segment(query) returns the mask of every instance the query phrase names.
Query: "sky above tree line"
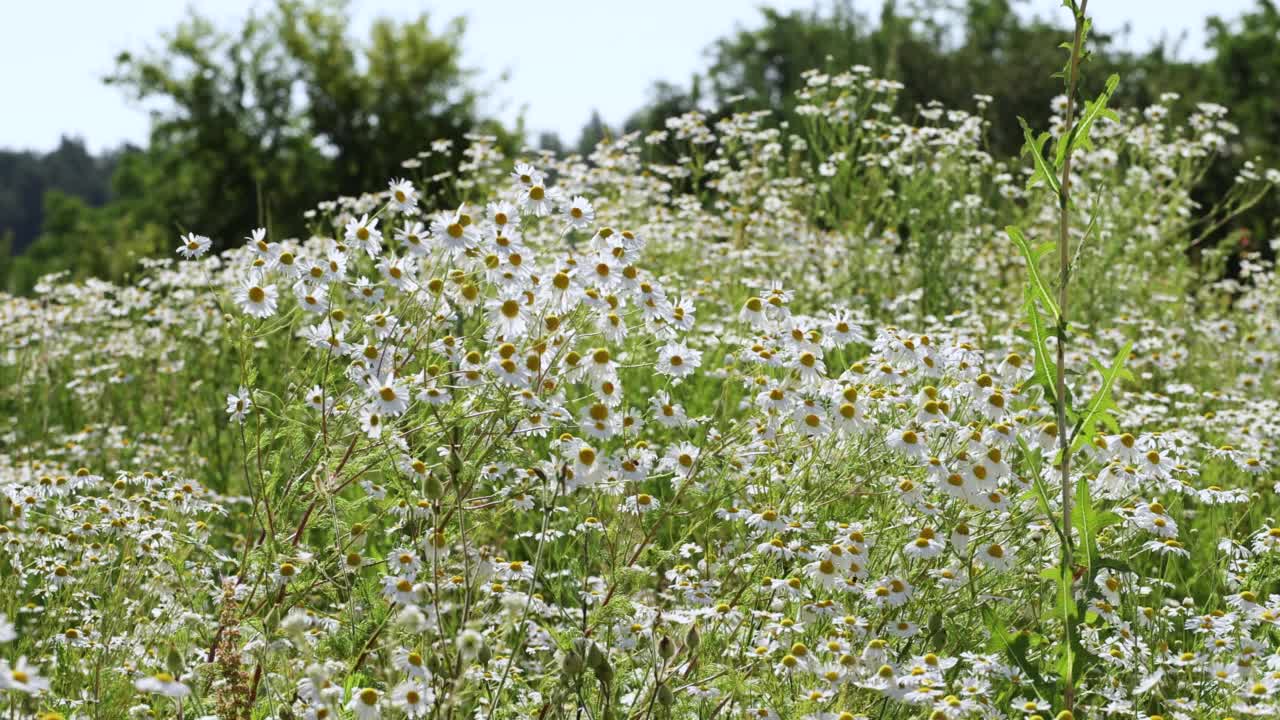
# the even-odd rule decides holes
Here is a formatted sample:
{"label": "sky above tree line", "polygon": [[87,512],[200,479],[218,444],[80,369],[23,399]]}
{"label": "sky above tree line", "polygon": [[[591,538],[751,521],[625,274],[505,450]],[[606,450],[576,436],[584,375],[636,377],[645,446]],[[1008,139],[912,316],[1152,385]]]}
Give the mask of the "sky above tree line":
{"label": "sky above tree line", "polygon": [[[522,114],[531,136],[547,130],[572,143],[594,109],[610,124],[618,124],[647,101],[654,80],[684,84],[705,65],[704,48],[736,27],[759,27],[761,5],[785,10],[813,8],[816,0],[648,0],[639,3],[616,0],[351,0],[356,33],[363,35],[375,17],[410,19],[427,9],[438,28],[449,18],[464,14],[468,19],[463,56],[465,64],[480,71],[479,84],[495,89],[482,110],[511,124]],[[129,101],[118,88],[103,85],[100,78],[111,70],[116,54],[157,45],[160,34],[175,27],[191,6],[224,28],[236,28],[252,8],[269,8],[268,0],[131,0],[127,3],[70,0],[54,3],[0,0],[0,26],[8,30],[0,49],[0,96],[10,101],[0,128],[0,148],[47,150],[55,147],[62,135],[81,136],[95,153],[128,142],[144,145],[149,130],[148,108]],[[1253,0],[1092,0],[1089,10],[1098,30],[1121,35],[1122,45],[1141,50],[1162,39],[1182,40],[1178,57],[1194,59],[1205,57],[1205,19],[1212,14],[1234,18],[1253,5]],[[1023,13],[1066,20],[1060,0],[1025,0]],[[881,0],[855,0],[855,8],[875,18]]]}

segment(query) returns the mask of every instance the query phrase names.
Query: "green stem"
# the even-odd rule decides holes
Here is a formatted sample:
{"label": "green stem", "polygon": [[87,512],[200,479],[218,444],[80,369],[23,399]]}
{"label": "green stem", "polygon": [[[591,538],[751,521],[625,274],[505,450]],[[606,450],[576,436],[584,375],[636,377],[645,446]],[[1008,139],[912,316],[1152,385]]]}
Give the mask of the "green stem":
{"label": "green stem", "polygon": [[1062,584],[1065,642],[1064,709],[1073,713],[1075,697],[1073,665],[1073,645],[1075,641],[1074,594],[1072,587],[1073,550],[1071,540],[1073,491],[1070,476],[1070,440],[1067,432],[1065,368],[1068,314],[1068,290],[1070,277],[1069,216],[1070,205],[1071,129],[1074,121],[1075,101],[1082,50],[1087,0],[1082,0],[1075,12],[1075,29],[1067,81],[1067,101],[1065,117],[1066,136],[1061,141],[1067,143],[1063,159],[1062,180],[1059,186],[1059,319],[1057,323],[1056,407],[1059,446],[1062,514]]}

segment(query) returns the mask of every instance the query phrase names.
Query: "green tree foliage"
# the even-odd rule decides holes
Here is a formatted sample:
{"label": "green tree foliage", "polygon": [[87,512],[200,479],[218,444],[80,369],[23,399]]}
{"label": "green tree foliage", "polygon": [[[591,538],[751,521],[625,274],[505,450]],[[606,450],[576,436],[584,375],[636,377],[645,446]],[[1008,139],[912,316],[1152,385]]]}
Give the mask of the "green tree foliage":
{"label": "green tree foliage", "polygon": [[[376,20],[365,38],[354,36],[348,3],[343,0],[279,0],[267,9],[250,15],[239,28],[222,29],[194,11],[152,49],[120,55],[107,81],[154,111],[150,142],[145,150],[94,160],[75,142],[42,159],[26,154],[0,155],[0,235],[12,227],[14,251],[29,250],[0,271],[0,286],[19,293],[30,289],[42,273],[67,270],[77,277],[100,276],[118,279],[135,267],[139,257],[170,254],[178,236],[188,230],[211,236],[217,249],[236,245],[253,227],[266,226],[275,237],[305,235],[304,214],[322,200],[367,190],[403,173],[420,181],[456,166],[468,132],[485,132],[510,147],[516,136],[478,115],[473,73],[461,66],[462,19],[436,24],[424,14],[410,21]],[[451,152],[433,152],[411,173],[401,165],[438,140],[451,141]],[[419,183],[428,201],[452,202],[443,184]],[[115,173],[86,171],[90,161],[108,165]],[[113,201],[106,208],[95,208],[106,200],[108,187]],[[97,178],[99,186],[81,187]]]}
{"label": "green tree foliage", "polygon": [[[908,112],[936,100],[949,107],[973,108],[975,93],[992,96],[1002,115],[993,119],[992,150],[1002,155],[1015,155],[1023,140],[1015,118],[1021,116],[1039,125],[1049,122],[1049,101],[1060,89],[1051,75],[1062,66],[1055,48],[1065,29],[1041,20],[1027,20],[1017,11],[1018,0],[967,0],[961,3],[933,1],[904,14],[895,0],[885,1],[876,19],[856,11],[850,0],[833,0],[829,5],[786,12],[762,7],[759,27],[741,28],[708,47],[709,67],[686,89],[666,83],[655,84],[652,103],[636,112],[624,127],[628,130],[660,130],[663,119],[701,105],[710,106],[713,118],[739,111],[766,110],[777,112],[780,120],[794,120],[795,93],[805,86],[804,72],[812,67],[840,71],[855,65],[867,65],[878,76],[900,81],[899,108]],[[1096,32],[1091,37],[1097,49],[1093,74],[1098,82],[1118,66],[1132,65],[1134,58],[1115,49],[1112,37]]]}
{"label": "green tree foliage", "polygon": [[121,153],[109,153],[96,157],[89,153],[81,139],[63,137],[55,150],[47,153],[0,151],[0,235],[10,233],[13,239],[12,252],[22,252],[39,233],[43,218],[42,208],[44,192],[54,189],[83,200],[90,205],[103,205],[110,197],[110,179]]}
{"label": "green tree foliage", "polygon": [[128,203],[114,203],[95,208],[84,200],[59,190],[50,190],[44,194],[43,228],[40,236],[23,254],[13,258],[6,291],[20,294],[30,291],[43,274],[66,272],[77,278],[90,277],[127,279],[135,272],[140,259],[163,254],[174,244],[172,234],[165,228],[130,210]]}
{"label": "green tree foliage", "polygon": [[[403,24],[384,19],[375,22],[366,41],[353,37],[347,3],[280,0],[267,13],[251,15],[239,30],[226,33],[195,13],[164,39],[164,46],[140,55],[122,54],[109,81],[141,101],[160,100],[148,154],[152,173],[138,177],[157,220],[180,230],[191,229],[211,236],[220,248],[234,243],[252,227],[263,225],[278,233],[298,233],[304,230],[281,219],[297,217],[323,199],[380,185],[401,171],[401,164],[438,139],[451,140],[458,149],[466,133],[478,129],[495,130],[476,119],[477,93],[469,88],[470,74],[460,66],[461,19],[453,20],[438,32],[424,15]],[[457,156],[432,157],[444,171]]]}
{"label": "green tree foliage", "polygon": [[[499,136],[510,151],[516,135],[479,116],[474,75],[460,64],[461,19],[441,23],[424,16],[404,22],[378,20],[365,35],[355,36],[345,0],[277,0],[236,28],[220,28],[194,12],[152,49],[121,55],[108,81],[155,111],[149,147],[93,157],[74,139],[48,154],[0,152],[0,247],[21,255],[0,266],[0,287],[24,292],[41,273],[65,268],[79,277],[105,273],[116,279],[146,253],[170,254],[176,235],[190,230],[211,236],[219,249],[237,243],[252,227],[267,226],[274,236],[304,235],[303,214],[319,201],[375,187],[401,172],[420,180],[456,167],[465,134],[475,130]],[[975,93],[993,97],[988,150],[999,157],[1014,157],[1022,143],[1019,115],[1036,127],[1047,127],[1061,61],[1054,46],[1067,30],[1047,21],[1027,18],[1024,0],[887,0],[874,16],[855,11],[851,0],[835,0],[809,10],[761,10],[760,22],[718,39],[708,48],[708,66],[685,84],[655,83],[648,102],[615,130],[595,112],[575,144],[544,135],[537,145],[589,152],[597,141],[620,132],[661,130],[666,119],[699,108],[713,121],[740,110],[772,110],[777,122],[793,122],[794,95],[810,66],[840,71],[858,63],[903,83],[896,109],[906,117],[935,99],[948,107],[973,108]],[[1135,54],[1099,32],[1091,33],[1092,59],[1083,67],[1082,92],[1095,95],[1111,72],[1125,77],[1115,96],[1117,105],[1147,105],[1166,92],[1229,106],[1244,142],[1204,174],[1196,199],[1209,208],[1226,192],[1243,159],[1259,155],[1274,166],[1280,147],[1280,16],[1274,0],[1257,0],[1254,9],[1233,21],[1213,17],[1208,23],[1211,60],[1189,63],[1165,42]],[[1272,199],[1241,218],[1256,240],[1272,231],[1280,209]],[[413,174],[400,165],[439,138],[453,141],[451,153],[432,153]],[[438,204],[456,202],[444,184],[426,184],[426,200]],[[650,152],[672,162],[688,151],[668,141]],[[1222,228],[1209,243],[1238,228]]]}
{"label": "green tree foliage", "polygon": [[591,152],[598,143],[609,137],[610,130],[598,111],[593,111],[591,117],[581,133],[577,146],[578,153],[585,156]]}
{"label": "green tree foliage", "polygon": [[[1254,9],[1231,23],[1217,16],[1208,20],[1209,44],[1214,51],[1214,57],[1207,67],[1207,86],[1198,96],[1227,106],[1231,111],[1230,119],[1241,127],[1243,145],[1239,153],[1244,157],[1260,157],[1267,166],[1273,167],[1280,162],[1280,13],[1274,0],[1258,0]],[[1265,251],[1269,250],[1264,237],[1280,228],[1280,201],[1273,194],[1249,213],[1246,224],[1251,232],[1241,237],[1242,244]],[[1232,169],[1219,162],[1208,181],[1219,185],[1230,182]]]}
{"label": "green tree foliage", "polygon": [[[838,72],[855,65],[869,66],[874,74],[902,82],[895,109],[906,118],[935,100],[947,107],[974,108],[976,94],[990,96],[999,114],[989,114],[988,150],[999,158],[1013,158],[1024,142],[1018,116],[1037,128],[1050,125],[1051,101],[1062,89],[1054,74],[1062,70],[1058,41],[1071,30],[1051,21],[1028,16],[1025,0],[921,0],[905,11],[897,0],[885,0],[875,18],[855,10],[851,0],[832,0],[829,4],[785,12],[763,7],[757,26],[739,28],[708,47],[708,66],[686,87],[664,83],[654,84],[649,104],[632,114],[622,130],[648,132],[662,129],[665,118],[698,108],[713,122],[737,111],[770,110],[776,123],[795,123],[795,92],[805,86],[804,71],[816,67]],[[1156,102],[1163,93],[1176,92],[1188,100],[1226,105],[1246,142],[1216,160],[1194,192],[1206,209],[1224,201],[1243,162],[1259,155],[1273,166],[1280,148],[1280,16],[1274,0],[1257,0],[1256,8],[1231,22],[1214,16],[1207,22],[1213,58],[1203,63],[1178,59],[1178,47],[1163,41],[1140,53],[1123,48],[1114,37],[1093,29],[1090,34],[1091,53],[1081,79],[1082,93],[1097,94],[1110,74],[1125,77],[1116,94],[1116,104],[1143,106]],[[1231,227],[1217,228],[1205,242],[1217,243],[1244,226],[1250,228],[1255,250],[1280,216],[1280,205],[1273,198],[1237,218]],[[579,146],[609,131],[595,116],[585,128]],[[674,161],[684,150],[669,141],[653,149],[657,155]]]}
{"label": "green tree foliage", "polygon": [[1209,89],[1217,100],[1231,109],[1234,121],[1249,129],[1250,151],[1263,155],[1265,159],[1274,160],[1280,156],[1280,13],[1274,0],[1257,0],[1256,8],[1232,22],[1215,16],[1208,21],[1209,43],[1214,52],[1214,59],[1208,64],[1209,76],[1214,83]]}

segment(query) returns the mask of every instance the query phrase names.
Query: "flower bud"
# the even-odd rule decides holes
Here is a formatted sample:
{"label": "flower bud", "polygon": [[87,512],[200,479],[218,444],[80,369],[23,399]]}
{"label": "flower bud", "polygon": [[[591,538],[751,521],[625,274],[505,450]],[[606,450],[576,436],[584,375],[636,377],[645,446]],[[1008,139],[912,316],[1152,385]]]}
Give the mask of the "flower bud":
{"label": "flower bud", "polygon": [[668,636],[664,635],[658,642],[658,655],[664,660],[669,660],[675,656],[677,649],[673,640]]}
{"label": "flower bud", "polygon": [[429,473],[426,479],[424,491],[426,496],[432,500],[440,500],[444,495],[444,489],[439,477],[434,473]]}
{"label": "flower bud", "polygon": [[615,676],[615,672],[611,664],[607,660],[594,669],[595,675],[600,682],[606,685],[611,684]]}
{"label": "flower bud", "polygon": [[173,676],[178,677],[182,674],[183,666],[183,662],[181,654],[177,651],[175,647],[170,646],[166,656],[166,668]]}
{"label": "flower bud", "polygon": [[572,649],[565,652],[562,658],[561,664],[561,668],[566,678],[576,678],[584,669],[583,657],[575,650]]}
{"label": "flower bud", "polygon": [[686,635],[685,640],[685,646],[691,653],[697,650],[700,646],[701,640],[697,625],[696,624],[691,626]]}
{"label": "flower bud", "polygon": [[599,645],[596,643],[588,641],[586,656],[586,663],[588,667],[597,670],[603,665],[607,663],[607,656]]}

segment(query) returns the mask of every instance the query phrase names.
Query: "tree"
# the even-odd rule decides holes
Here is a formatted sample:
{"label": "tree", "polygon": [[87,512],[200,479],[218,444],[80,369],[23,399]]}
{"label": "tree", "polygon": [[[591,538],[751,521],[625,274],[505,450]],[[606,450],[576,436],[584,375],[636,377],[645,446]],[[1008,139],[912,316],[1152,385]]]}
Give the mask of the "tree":
{"label": "tree", "polygon": [[597,110],[593,110],[591,117],[587,124],[583,129],[577,143],[577,152],[584,156],[589,155],[599,142],[613,134]]}
{"label": "tree", "polygon": [[44,197],[44,222],[40,236],[24,253],[13,260],[4,289],[17,295],[29,292],[41,276],[49,273],[66,271],[75,279],[93,277],[124,279],[132,272],[140,259],[168,252],[174,244],[167,229],[130,213],[124,204],[111,204],[101,207],[93,207],[80,198],[57,190],[49,190]]}
{"label": "tree", "polygon": [[8,231],[12,236],[11,251],[20,253],[33,242],[39,233],[43,220],[43,195],[50,190],[59,190],[95,206],[104,204],[111,196],[110,177],[124,149],[95,157],[89,153],[81,139],[64,136],[56,149],[47,153],[0,151],[0,235]]}
{"label": "tree", "polygon": [[[828,5],[786,12],[762,7],[759,27],[739,29],[708,47],[709,66],[690,83],[688,90],[665,83],[654,84],[651,102],[630,116],[626,130],[660,130],[664,118],[706,105],[712,121],[735,111],[773,110],[776,121],[794,120],[795,92],[804,87],[806,71],[814,68],[838,73],[855,65],[869,66],[876,75],[902,82],[898,110],[907,114],[935,100],[951,108],[974,108],[974,94],[990,95],[1002,112],[992,119],[991,148],[1002,156],[1016,153],[1023,140],[1016,118],[1021,116],[1037,126],[1048,123],[1051,99],[1059,91],[1051,75],[1062,67],[1056,44],[1065,29],[1040,20],[1027,20],[1015,10],[1019,0],[929,0],[913,3],[911,13],[903,13],[895,0],[886,0],[874,19],[856,11],[849,0],[832,0]],[[1096,51],[1089,77],[1102,78],[1133,58],[1113,50],[1113,38],[1097,31],[1091,34]]]}
{"label": "tree", "polygon": [[456,161],[467,133],[477,129],[501,132],[495,124],[482,122],[476,115],[477,93],[467,87],[471,74],[460,66],[461,19],[434,33],[426,15],[402,24],[383,19],[375,22],[366,42],[354,38],[346,2],[279,0],[267,13],[251,15],[237,32],[223,32],[194,12],[155,50],[139,55],[122,53],[109,80],[142,102],[160,100],[146,156],[150,169],[133,173],[148,220],[170,227],[174,234],[190,229],[212,236],[218,248],[234,244],[254,226],[267,226],[275,234],[301,234],[303,213],[321,200],[382,187],[390,177],[404,173],[401,164],[439,138],[453,141],[454,155],[432,156],[423,173],[446,169]]}

